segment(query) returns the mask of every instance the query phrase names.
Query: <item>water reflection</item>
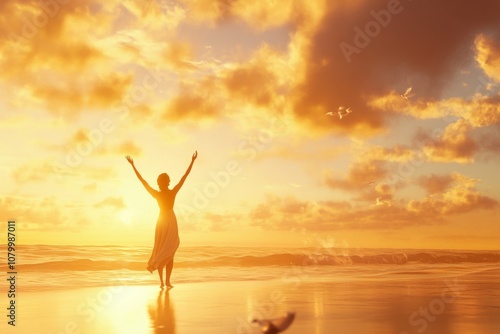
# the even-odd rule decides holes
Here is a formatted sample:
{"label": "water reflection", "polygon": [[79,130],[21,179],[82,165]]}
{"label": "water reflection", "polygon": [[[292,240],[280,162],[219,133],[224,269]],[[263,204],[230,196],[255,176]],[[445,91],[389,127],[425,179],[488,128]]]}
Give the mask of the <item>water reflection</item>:
{"label": "water reflection", "polygon": [[158,334],[172,334],[176,333],[175,318],[174,310],[169,294],[169,289],[165,289],[160,291],[157,298],[156,305],[150,305],[148,311],[151,320],[151,324],[153,329],[153,333]]}

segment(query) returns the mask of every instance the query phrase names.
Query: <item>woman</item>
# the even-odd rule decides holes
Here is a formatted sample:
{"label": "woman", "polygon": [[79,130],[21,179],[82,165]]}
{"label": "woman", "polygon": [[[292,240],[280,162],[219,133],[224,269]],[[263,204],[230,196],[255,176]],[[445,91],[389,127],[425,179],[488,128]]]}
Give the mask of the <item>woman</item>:
{"label": "woman", "polygon": [[[135,167],[133,159],[129,156],[126,156],[127,161],[131,164],[136,175],[149,193],[157,200],[160,210],[159,217],[156,225],[154,245],[151,257],[150,257],[147,268],[151,273],[157,269],[159,274],[162,289],[166,285],[168,289],[173,287],[170,282],[170,278],[173,265],[174,256],[180,242],[176,217],[173,208],[176,194],[179,191],[190,172],[194,162],[197,157],[197,151],[192,155],[192,160],[187,170],[177,185],[172,189],[168,189],[170,182],[169,176],[165,173],[159,174],[157,181],[160,191],[153,189],[142,177]],[[165,284],[163,278],[163,268],[165,268]]]}

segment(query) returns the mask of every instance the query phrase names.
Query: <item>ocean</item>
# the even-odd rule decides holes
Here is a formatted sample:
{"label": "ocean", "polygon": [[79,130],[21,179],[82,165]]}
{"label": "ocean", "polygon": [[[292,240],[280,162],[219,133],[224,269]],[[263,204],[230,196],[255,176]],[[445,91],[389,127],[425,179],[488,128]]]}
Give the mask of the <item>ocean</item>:
{"label": "ocean", "polygon": [[[310,280],[328,282],[385,281],[418,280],[427,277],[439,278],[456,277],[473,274],[477,277],[487,275],[488,279],[500,282],[500,251],[421,250],[325,248],[293,248],[203,247],[181,247],[176,254],[171,281],[174,285],[180,283],[239,281],[258,281],[269,280],[288,282],[295,280]],[[23,245],[16,249],[16,266],[18,290],[23,291],[38,291],[79,287],[88,287],[108,285],[143,285],[158,284],[158,275],[147,271],[146,267],[152,247]],[[7,272],[6,260],[1,262],[0,271]]]}

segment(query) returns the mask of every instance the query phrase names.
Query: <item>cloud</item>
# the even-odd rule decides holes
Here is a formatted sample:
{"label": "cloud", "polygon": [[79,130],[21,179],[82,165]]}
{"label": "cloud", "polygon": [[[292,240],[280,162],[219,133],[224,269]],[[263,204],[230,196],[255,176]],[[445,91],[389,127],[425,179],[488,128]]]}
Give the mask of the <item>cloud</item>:
{"label": "cloud", "polygon": [[[298,144],[291,146],[288,141],[279,145],[275,142],[269,147],[255,155],[255,160],[260,160],[272,158],[277,158],[300,161],[310,161],[315,164],[318,159],[335,159],[347,151],[347,148],[337,147],[325,147],[313,148]],[[257,138],[248,138],[248,142],[250,146],[259,147],[259,139],[257,135]],[[245,151],[238,151],[235,155],[240,158],[244,156]]]}
{"label": "cloud", "polygon": [[94,206],[98,208],[107,207],[111,207],[117,209],[122,209],[126,208],[126,206],[123,200],[123,198],[119,197],[108,197],[103,200],[95,204]]}
{"label": "cloud", "polygon": [[492,156],[496,157],[498,152],[500,152],[500,125],[495,125],[497,126],[492,127],[491,132],[481,134],[477,136],[477,141],[480,145],[483,152],[495,154]]}
{"label": "cloud", "polygon": [[[104,13],[97,11],[92,12],[89,8],[93,1],[69,2],[63,5],[56,2],[42,2],[35,1],[29,2],[14,0],[5,0],[5,10],[0,15],[0,31],[5,38],[0,40],[0,49],[4,56],[0,59],[1,77],[6,77],[12,81],[22,80],[29,76],[33,81],[48,70],[52,72],[80,72],[87,67],[102,58],[101,52],[91,44],[92,38],[105,26],[109,23],[110,18]],[[52,78],[48,75],[43,75],[45,83]],[[90,25],[94,29],[81,29]],[[18,76],[21,72],[24,76]]]}
{"label": "cloud", "polygon": [[437,119],[442,118],[448,120],[457,118],[467,120],[474,128],[486,127],[500,123],[500,95],[485,95],[478,93],[470,98],[462,98],[454,97],[437,101],[426,101],[422,99],[417,99],[410,103],[400,97],[399,93],[393,91],[386,95],[376,97],[368,102],[370,106],[380,111],[390,111],[391,114],[402,114],[409,115],[417,119]]}
{"label": "cloud", "polygon": [[283,117],[286,107],[283,106],[288,104],[282,100],[285,99],[296,74],[290,69],[290,54],[275,50],[267,44],[264,44],[254,52],[253,52],[247,61],[240,63],[229,63],[217,72],[218,84],[224,89],[225,95],[220,97],[229,103],[224,112],[229,114],[238,116],[238,119],[244,119],[245,122],[257,113],[268,118],[272,115]]}
{"label": "cloud", "polygon": [[381,110],[393,110],[397,113],[409,115],[418,119],[442,119],[446,122],[446,126],[437,126],[430,130],[420,130],[415,137],[415,157],[423,153],[428,161],[442,162],[472,163],[480,153],[489,152],[497,152],[499,148],[496,130],[500,122],[500,94],[492,95],[484,95],[478,92],[471,99],[457,98],[452,98],[431,102],[426,102],[419,100],[409,104],[394,91],[388,95],[374,99],[370,102],[372,106]]}
{"label": "cloud", "polygon": [[421,148],[429,161],[446,162],[469,163],[474,162],[474,156],[478,149],[478,145],[471,136],[472,126],[466,121],[461,119],[447,126],[441,136],[438,135],[436,139],[428,135],[423,135],[422,141],[427,143]]}
{"label": "cloud", "polygon": [[405,181],[406,177],[401,177],[406,174],[405,168],[411,168],[413,161],[422,160],[421,154],[412,148],[400,145],[390,147],[374,146],[354,153],[356,157],[349,167],[345,175],[337,170],[324,172],[323,182],[327,187],[351,192],[356,194],[355,200],[362,200],[375,201],[376,197],[381,197],[385,200],[391,200],[395,190],[404,186],[407,182]]}
{"label": "cloud", "polygon": [[458,174],[453,175],[454,183],[450,188],[441,194],[432,194],[422,200],[413,200],[409,201],[407,208],[410,212],[414,212],[420,215],[423,215],[429,219],[434,215],[441,216],[456,214],[461,214],[481,209],[492,209],[498,206],[498,201],[492,198],[482,195],[474,188],[478,180],[466,178],[465,176]]}
{"label": "cloud", "polygon": [[[52,182],[68,184],[72,180],[90,179],[91,180],[108,180],[114,177],[117,174],[113,168],[105,167],[86,166],[83,168],[70,167],[59,162],[43,160],[37,161],[36,160],[26,162],[17,166],[13,167],[11,174],[12,178],[19,184],[38,183],[50,181]],[[125,155],[123,151],[120,155]]]}
{"label": "cloud", "polygon": [[376,160],[394,162],[404,162],[409,161],[415,159],[416,153],[410,148],[399,145],[390,148],[377,146],[371,148],[366,152],[362,154],[364,160]]}
{"label": "cloud", "polygon": [[185,89],[178,95],[170,100],[163,115],[163,121],[171,121],[188,120],[200,122],[204,119],[214,119],[218,114],[218,110],[215,105],[206,100],[201,96],[197,95],[196,91]]}
{"label": "cloud", "polygon": [[15,181],[22,184],[30,182],[39,182],[47,180],[51,175],[54,176],[54,168],[52,164],[48,162],[32,162],[15,168],[11,174]]}
{"label": "cloud", "polygon": [[227,214],[209,213],[205,213],[202,218],[204,220],[204,224],[209,224],[210,227],[207,227],[207,230],[214,231],[214,232],[225,231],[234,229],[235,225],[241,218],[241,214]]}
{"label": "cloud", "polygon": [[385,201],[391,201],[394,195],[395,191],[404,187],[407,182],[400,177],[401,171],[396,167],[406,166],[415,155],[413,151],[406,147],[398,146],[390,148],[376,146],[356,155],[359,157],[350,165],[346,175],[341,175],[341,173],[330,171],[325,172],[323,178],[323,184],[332,189],[348,191],[353,194],[352,200],[374,202],[379,197]]}
{"label": "cloud", "polygon": [[[173,36],[161,38],[143,26],[137,28],[123,29],[111,34],[99,40],[94,43],[104,55],[123,64],[130,64],[139,65],[145,68],[149,68],[157,70],[164,69],[169,69],[174,71],[191,70],[197,69],[190,62],[194,56],[191,44],[184,41],[178,40]],[[162,16],[162,20],[169,19]],[[165,39],[168,39],[168,43],[165,43]]]}
{"label": "cloud", "polygon": [[109,140],[103,143],[103,133],[94,129],[78,128],[68,140],[67,143],[51,145],[47,146],[49,149],[63,152],[69,155],[74,155],[83,158],[86,156],[78,152],[86,152],[91,149],[93,154],[100,156],[111,155],[109,156],[124,155],[129,155],[138,156],[142,154],[142,150],[133,140],[126,140],[116,143],[109,143]]}
{"label": "cloud", "polygon": [[222,118],[230,118],[235,121],[237,126],[255,129],[264,118],[268,122],[271,117],[284,117],[287,103],[284,96],[287,91],[294,73],[289,70],[288,57],[287,53],[274,50],[268,45],[264,44],[251,54],[247,60],[239,63],[231,61],[208,63],[190,61],[197,69],[197,75],[184,75],[180,78],[178,92],[167,101],[162,118],[168,121],[209,121]]}
{"label": "cloud", "polygon": [[442,193],[450,187],[454,181],[453,175],[440,175],[432,174],[430,175],[426,175],[420,176],[417,180],[418,185],[425,189],[428,194],[433,194]]}
{"label": "cloud", "polygon": [[324,8],[329,3],[325,1],[313,1],[301,0],[290,2],[281,2],[272,0],[268,1],[249,1],[227,0],[182,0],[187,7],[191,19],[197,22],[207,23],[211,26],[221,25],[229,23],[235,20],[240,20],[259,30],[263,30],[290,24],[308,26],[313,24],[318,21]]}
{"label": "cloud", "polygon": [[251,102],[258,106],[266,106],[271,103],[273,95],[272,93],[275,86],[275,77],[271,71],[261,65],[264,64],[249,64],[247,65],[243,65],[225,74],[224,82],[227,89],[236,98]]}
{"label": "cloud", "polygon": [[142,149],[136,145],[133,141],[128,140],[123,142],[113,149],[112,149],[115,154],[125,155],[129,155],[138,156],[142,154]]}
{"label": "cloud", "polygon": [[48,231],[52,230],[65,231],[75,231],[78,227],[80,228],[89,222],[85,214],[81,212],[70,203],[64,203],[52,197],[38,197],[36,198],[7,196],[0,199],[0,218],[3,222],[9,219],[15,219],[23,230],[32,231]]}
{"label": "cloud", "polygon": [[184,17],[184,11],[178,6],[164,6],[165,2],[147,1],[142,5],[112,1],[104,3],[92,0],[72,1],[60,5],[56,0],[50,2],[7,0],[1,4],[5,10],[0,13],[0,31],[5,38],[0,39],[0,83],[10,96],[10,105],[22,110],[41,109],[57,117],[61,116],[66,120],[74,121],[84,112],[110,107],[126,98],[132,92],[132,85],[141,79],[140,72],[146,68],[158,69],[171,67],[176,70],[191,66],[181,58],[190,54],[186,43],[173,40],[175,30]]}
{"label": "cloud", "polygon": [[[362,137],[379,133],[385,130],[394,114],[371,106],[369,102],[375,97],[386,95],[389,91],[404,90],[410,84],[417,86],[423,103],[439,100],[459,68],[472,62],[474,38],[483,31],[499,31],[500,24],[495,13],[500,10],[500,4],[485,0],[473,3],[466,0],[455,1],[452,8],[446,3],[429,0],[414,2],[399,1],[400,6],[391,15],[387,8],[389,1],[369,1],[341,2],[335,6],[328,7],[329,11],[316,30],[310,33],[309,49],[305,52],[306,75],[303,82],[294,88],[295,105],[294,112],[302,120],[309,120],[314,128],[323,129],[330,125],[330,131]],[[354,112],[341,121],[327,125],[323,119],[324,111],[334,111],[341,105],[350,106]],[[346,56],[342,48],[343,42],[352,46],[358,51]],[[434,17],[428,13],[444,13]],[[366,29],[373,29],[370,33],[365,33]],[[479,5],[484,10],[476,11]],[[379,23],[383,18],[387,23]],[[421,56],[424,49],[425,57]],[[384,12],[386,16],[380,19]]]}
{"label": "cloud", "polygon": [[367,187],[370,183],[379,181],[387,177],[389,173],[387,166],[383,161],[375,160],[363,160],[359,161],[352,163],[345,178],[339,177],[329,172],[325,173],[324,182],[327,186],[335,189],[339,189],[351,191],[359,191],[362,189]]}
{"label": "cloud", "polygon": [[[323,220],[320,214],[327,213],[326,209],[320,207],[317,203],[308,201],[302,201],[294,197],[289,196],[284,198],[267,194],[265,202],[259,204],[248,213],[248,217],[252,226],[259,226],[265,229],[274,230],[300,230],[305,227],[316,222],[319,226]],[[350,207],[349,202],[331,202],[332,207],[343,208]]]}
{"label": "cloud", "polygon": [[139,26],[148,30],[155,32],[155,35],[166,35],[174,33],[178,27],[184,20],[186,17],[186,10],[179,5],[173,2],[161,1],[151,0],[153,1],[142,1],[138,2],[134,1],[120,2],[113,4],[115,8],[118,6],[123,6],[126,10],[128,14],[132,14],[134,21],[130,25],[134,26]]}
{"label": "cloud", "polygon": [[56,116],[62,116],[66,119],[74,119],[86,108],[92,109],[112,106],[116,104],[125,97],[132,83],[133,77],[129,75],[112,74],[103,81],[99,80],[88,82],[81,82],[77,79],[73,79],[66,77],[66,85],[45,83],[47,84],[38,83],[31,88],[31,93],[32,97],[35,101],[39,101],[48,112]]}
{"label": "cloud", "polygon": [[488,36],[484,34],[479,34],[475,40],[476,56],[476,60],[479,65],[488,76],[493,79],[497,82],[500,82],[500,34],[498,34],[496,39]]}
{"label": "cloud", "polygon": [[[267,230],[297,230],[320,231],[368,229],[382,229],[386,230],[406,228],[417,225],[429,225],[446,223],[452,215],[463,214],[480,210],[490,210],[498,207],[498,200],[481,194],[474,188],[478,180],[468,178],[460,174],[454,174],[447,177],[439,177],[431,176],[420,180],[421,185],[428,188],[428,194],[420,199],[405,199],[389,200],[390,205],[375,205],[374,201],[368,202],[364,199],[337,201],[323,201],[313,202],[292,197],[280,197],[268,194],[265,201],[257,205],[249,211],[248,216],[252,225]],[[379,196],[382,200],[387,201],[387,197]],[[440,194],[436,191],[444,189]]]}

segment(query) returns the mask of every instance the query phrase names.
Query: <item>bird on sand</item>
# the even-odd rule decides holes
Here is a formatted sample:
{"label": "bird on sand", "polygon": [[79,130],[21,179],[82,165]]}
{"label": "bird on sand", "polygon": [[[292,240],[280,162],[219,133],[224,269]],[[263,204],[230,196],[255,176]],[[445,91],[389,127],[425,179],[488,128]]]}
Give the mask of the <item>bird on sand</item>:
{"label": "bird on sand", "polygon": [[411,97],[409,95],[412,89],[411,85],[405,92],[406,93],[401,94],[401,98],[402,97],[407,100],[408,100],[408,97]]}
{"label": "bird on sand", "polygon": [[275,334],[280,333],[286,330],[290,326],[293,321],[295,317],[295,312],[288,312],[283,316],[278,318],[272,319],[265,319],[261,320],[255,319],[252,322],[257,323],[261,326],[262,334]]}

